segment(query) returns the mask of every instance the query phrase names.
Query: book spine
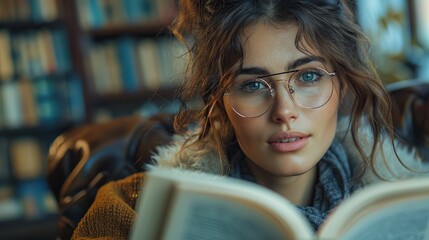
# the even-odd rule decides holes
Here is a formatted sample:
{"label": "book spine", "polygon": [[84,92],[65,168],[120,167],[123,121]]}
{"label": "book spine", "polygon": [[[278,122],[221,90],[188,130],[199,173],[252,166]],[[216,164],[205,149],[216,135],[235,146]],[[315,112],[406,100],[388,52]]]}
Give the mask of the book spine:
{"label": "book spine", "polygon": [[58,12],[57,0],[39,0],[38,2],[40,7],[42,18],[45,21],[51,21],[57,19],[59,15]]}
{"label": "book spine", "polygon": [[85,116],[85,106],[83,92],[83,88],[81,82],[81,81],[77,75],[74,74],[69,77],[71,78],[66,81],[67,87],[67,91],[68,105],[70,106],[70,110],[71,120],[75,121],[76,122],[80,122],[84,120]]}
{"label": "book spine", "polygon": [[86,30],[87,29],[91,28],[91,14],[87,0],[75,0],[76,2],[76,6],[78,14],[79,26],[80,24],[81,28]]}
{"label": "book spine", "polygon": [[11,44],[11,37],[8,31],[6,30],[1,30],[0,28],[0,53],[1,51],[0,58],[0,80],[5,81],[10,81],[14,74],[14,68],[12,54],[11,49],[12,45]]}
{"label": "book spine", "polygon": [[90,48],[88,52],[89,66],[89,71],[92,86],[91,88],[94,89],[94,93],[97,94],[101,94],[105,92],[105,88],[106,84],[104,83],[107,79],[102,76],[107,72],[105,71],[101,71],[101,67],[100,69],[99,66],[108,66],[105,58],[103,58],[102,53],[103,50],[101,45],[95,45]]}
{"label": "book spine", "polygon": [[124,88],[123,77],[122,78],[121,68],[121,64],[119,60],[118,51],[118,45],[113,41],[108,41],[103,44],[104,50],[105,58],[107,62],[107,70],[109,82],[109,86],[108,93],[119,93],[123,92]]}
{"label": "book spine", "polygon": [[27,138],[21,138],[13,140],[10,147],[11,155],[11,160],[13,173],[16,178],[22,180],[32,179],[37,177],[42,176],[43,172],[42,165],[43,167],[41,146],[38,141],[38,140],[34,138],[29,137]]}
{"label": "book spine", "polygon": [[50,32],[50,38],[52,39],[53,45],[54,58],[56,59],[56,63],[57,67],[56,68],[59,73],[66,73],[70,71],[72,67],[70,50],[69,49],[69,44],[67,39],[67,33],[61,30],[54,30]]}
{"label": "book spine", "polygon": [[105,23],[105,19],[104,14],[101,7],[100,2],[99,0],[87,0],[89,6],[90,20],[90,26],[94,28],[98,28],[103,26]]}
{"label": "book spine", "polygon": [[30,4],[31,14],[31,20],[35,21],[36,22],[40,22],[44,20],[43,14],[42,11],[43,5],[42,7],[39,0],[29,0]]}
{"label": "book spine", "polygon": [[122,79],[124,90],[130,92],[135,92],[138,88],[137,70],[135,65],[134,44],[134,40],[130,37],[123,37],[118,40],[118,58],[120,62]]}
{"label": "book spine", "polygon": [[38,123],[38,116],[36,103],[34,95],[32,83],[30,81],[26,80],[22,80],[18,82],[18,83],[21,99],[21,104],[20,111],[22,112],[23,124],[25,126],[36,126]]}
{"label": "book spine", "polygon": [[39,48],[37,42],[37,31],[34,31],[26,33],[27,37],[26,36],[27,47],[29,55],[29,70],[30,76],[31,78],[40,76],[44,75],[44,71],[42,63],[41,59],[40,61]]}
{"label": "book spine", "polygon": [[34,87],[35,97],[36,101],[37,111],[38,112],[40,125],[46,125],[55,124],[59,119],[62,107],[60,102],[56,99],[55,94],[57,90],[55,87],[54,82],[50,79],[43,77],[34,82]]}
{"label": "book spine", "polygon": [[8,82],[1,85],[0,89],[2,93],[3,100],[4,114],[4,123],[5,127],[10,128],[17,128],[23,126],[23,118],[21,108],[21,94],[19,90],[18,83],[14,81],[12,82]]}
{"label": "book spine", "polygon": [[157,44],[154,40],[148,39],[143,39],[139,41],[137,46],[138,60],[140,76],[140,80],[143,88],[150,90],[155,90],[159,88],[161,84],[161,77],[160,62],[158,52]]}

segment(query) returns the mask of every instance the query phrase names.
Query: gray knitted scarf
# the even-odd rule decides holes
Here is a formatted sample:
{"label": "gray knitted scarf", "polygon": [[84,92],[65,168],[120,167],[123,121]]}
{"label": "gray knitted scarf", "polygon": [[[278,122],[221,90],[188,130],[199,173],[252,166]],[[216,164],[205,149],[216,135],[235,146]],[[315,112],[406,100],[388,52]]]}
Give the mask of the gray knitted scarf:
{"label": "gray knitted scarf", "polygon": [[[344,199],[350,196],[352,189],[351,182],[352,175],[346,153],[342,145],[338,140],[334,140],[332,144],[324,156],[318,164],[318,180],[315,186],[314,198],[311,206],[296,206],[308,220],[315,231],[321,225],[331,210],[337,206]],[[253,182],[257,182],[255,178],[251,173],[249,168],[242,153],[237,151],[232,156],[231,161],[232,165],[230,176],[233,177]]]}

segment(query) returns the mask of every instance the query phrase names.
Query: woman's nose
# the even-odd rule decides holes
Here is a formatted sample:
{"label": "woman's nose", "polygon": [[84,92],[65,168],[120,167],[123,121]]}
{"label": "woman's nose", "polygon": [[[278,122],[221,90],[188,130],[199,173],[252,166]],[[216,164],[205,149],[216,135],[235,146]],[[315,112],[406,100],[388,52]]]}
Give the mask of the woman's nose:
{"label": "woman's nose", "polygon": [[293,100],[287,84],[278,84],[279,87],[275,90],[275,97],[272,108],[271,113],[273,121],[278,123],[285,122],[293,121],[298,118],[299,112],[298,106],[297,106]]}

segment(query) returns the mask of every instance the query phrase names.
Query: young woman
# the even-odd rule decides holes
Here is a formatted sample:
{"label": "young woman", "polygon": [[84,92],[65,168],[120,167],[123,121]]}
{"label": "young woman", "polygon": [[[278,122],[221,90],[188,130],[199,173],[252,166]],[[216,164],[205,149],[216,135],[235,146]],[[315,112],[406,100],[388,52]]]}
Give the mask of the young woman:
{"label": "young woman", "polygon": [[[406,154],[396,150],[388,95],[373,69],[367,56],[368,43],[360,30],[350,9],[345,2],[337,0],[232,0],[214,1],[182,0],[180,4],[180,12],[173,27],[173,32],[181,40],[188,39],[190,61],[183,87],[183,100],[188,103],[197,96],[202,104],[196,109],[183,108],[176,118],[176,127],[181,136],[176,136],[173,145],[160,148],[154,159],[158,165],[226,175],[260,184],[280,194],[296,205],[304,214],[316,230],[329,212],[356,189],[377,179],[389,180],[415,174],[406,168],[398,155]],[[101,189],[94,204],[82,220],[74,234],[75,239],[86,237],[106,237],[126,239],[135,216],[134,204],[144,178],[144,173],[139,173],[121,181],[108,184]]]}

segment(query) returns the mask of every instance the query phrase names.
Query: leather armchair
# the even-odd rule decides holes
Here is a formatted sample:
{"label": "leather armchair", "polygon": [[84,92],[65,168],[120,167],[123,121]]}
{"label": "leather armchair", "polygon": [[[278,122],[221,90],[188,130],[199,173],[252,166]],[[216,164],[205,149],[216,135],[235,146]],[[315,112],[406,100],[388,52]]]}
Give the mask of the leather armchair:
{"label": "leather armchair", "polygon": [[49,151],[48,162],[47,179],[51,189],[57,201],[60,216],[57,223],[57,239],[70,239],[72,233],[78,223],[92,203],[99,188],[107,182],[123,178],[138,171],[144,171],[143,165],[150,162],[150,156],[156,146],[167,144],[174,132],[172,115],[158,115],[147,119],[137,116],[123,117],[104,123],[84,125],[66,132],[57,137],[52,143]]}

